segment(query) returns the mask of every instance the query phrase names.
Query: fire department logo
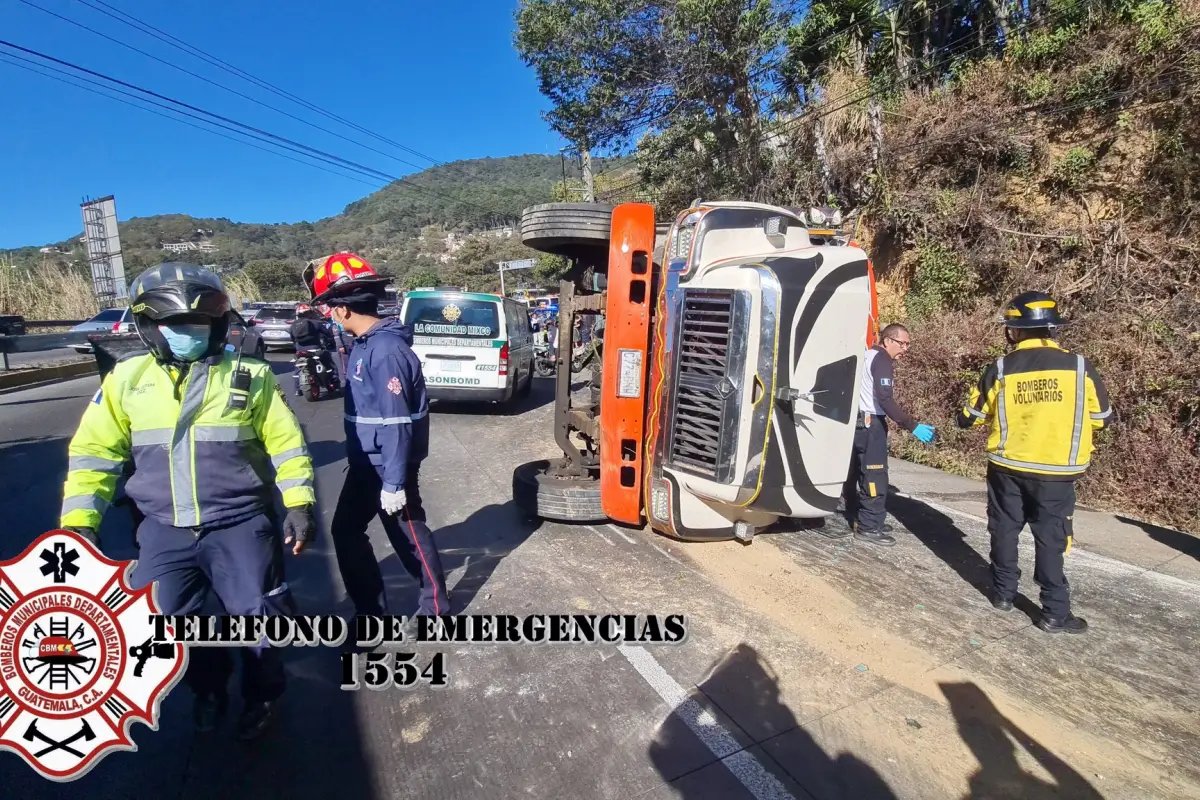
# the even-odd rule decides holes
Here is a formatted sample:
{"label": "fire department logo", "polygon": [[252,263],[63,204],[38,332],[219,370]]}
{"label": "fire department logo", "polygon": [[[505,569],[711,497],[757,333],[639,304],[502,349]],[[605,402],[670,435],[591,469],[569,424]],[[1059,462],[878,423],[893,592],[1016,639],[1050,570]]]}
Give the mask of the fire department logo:
{"label": "fire department logo", "polygon": [[457,321],[461,316],[461,309],[455,304],[451,303],[442,309],[442,315],[448,322],[453,323]]}
{"label": "fire department logo", "polygon": [[400,395],[402,392],[402,387],[401,383],[397,377],[392,377],[389,381],[387,385],[388,390],[395,395]]}
{"label": "fire department logo", "polygon": [[0,562],[0,748],[17,753],[45,778],[65,783],[82,777],[110,752],[137,749],[128,732],[136,720],[157,731],[160,702],[182,676],[187,660],[183,644],[154,644],[150,615],[159,613],[152,586],[135,592],[125,580],[132,562],[110,561],[79,535],[58,529],[40,537],[15,560]]}

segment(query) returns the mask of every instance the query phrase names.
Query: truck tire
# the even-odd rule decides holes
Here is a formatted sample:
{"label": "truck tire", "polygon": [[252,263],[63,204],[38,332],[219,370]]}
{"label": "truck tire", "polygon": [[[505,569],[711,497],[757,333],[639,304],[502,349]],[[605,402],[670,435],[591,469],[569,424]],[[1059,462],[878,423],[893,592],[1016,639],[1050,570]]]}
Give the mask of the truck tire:
{"label": "truck tire", "polygon": [[612,205],[595,203],[552,203],[532,206],[524,210],[521,222],[521,235],[523,244],[537,251],[574,258],[582,251],[600,250],[607,251],[611,230]]}
{"label": "truck tire", "polygon": [[518,507],[533,517],[548,520],[566,522],[598,522],[608,520],[601,506],[599,481],[586,478],[561,478],[546,474],[551,465],[547,459],[520,465],[513,473],[513,497]]}

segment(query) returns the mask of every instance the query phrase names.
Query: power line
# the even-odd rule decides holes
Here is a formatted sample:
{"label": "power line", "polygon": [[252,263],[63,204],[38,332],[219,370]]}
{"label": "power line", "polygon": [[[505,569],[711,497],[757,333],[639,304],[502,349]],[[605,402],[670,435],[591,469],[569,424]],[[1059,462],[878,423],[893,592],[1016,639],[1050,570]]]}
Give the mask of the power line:
{"label": "power line", "polygon": [[400,158],[369,145],[359,142],[344,135],[264,102],[229,86],[216,81],[132,45],[122,40],[109,35],[38,5],[30,0],[17,0],[22,4],[47,14],[157,62],[268,109],[320,131],[421,171],[426,167]]}
{"label": "power line", "polygon": [[436,166],[445,166],[443,162],[377,133],[346,118],[333,113],[269,82],[259,78],[160,29],[110,5],[102,0],[77,0],[84,5],[119,22],[193,55],[220,69],[298,104],[327,118],[346,125],[362,133],[417,157],[429,161]]}
{"label": "power line", "polygon": [[266,139],[287,149],[303,151],[304,154],[348,168],[372,178],[383,179],[391,183],[400,183],[449,201],[474,208],[485,213],[504,217],[504,213],[461,199],[451,197],[408,180],[275,134],[130,83],[34,50],[0,39],[0,46],[7,47],[114,84],[200,114],[206,117],[230,124],[241,130],[255,134],[255,138]]}
{"label": "power line", "polygon": [[[0,53],[0,61],[43,77],[76,87],[97,95],[221,137],[316,169],[379,189],[385,184],[381,181],[369,182],[358,177],[333,170],[316,163],[299,159],[240,138],[194,123],[173,114],[179,114],[202,122],[206,125],[219,125],[190,114],[173,109],[168,106],[141,98],[136,95],[83,78],[7,53]],[[146,103],[170,111],[170,115],[138,103]],[[138,101],[134,102],[108,93],[113,92]],[[217,126],[237,133],[236,129],[226,126]]]}

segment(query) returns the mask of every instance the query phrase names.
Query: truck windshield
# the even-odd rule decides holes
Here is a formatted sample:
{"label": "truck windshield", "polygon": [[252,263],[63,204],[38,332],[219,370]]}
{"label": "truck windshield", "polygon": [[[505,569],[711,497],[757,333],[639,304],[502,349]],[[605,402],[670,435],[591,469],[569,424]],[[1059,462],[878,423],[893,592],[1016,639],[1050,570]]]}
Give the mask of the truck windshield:
{"label": "truck windshield", "polygon": [[404,316],[404,322],[413,328],[414,334],[426,336],[450,336],[471,338],[490,339],[498,337],[500,333],[498,304],[488,301],[447,296],[449,297],[432,297],[410,298]]}

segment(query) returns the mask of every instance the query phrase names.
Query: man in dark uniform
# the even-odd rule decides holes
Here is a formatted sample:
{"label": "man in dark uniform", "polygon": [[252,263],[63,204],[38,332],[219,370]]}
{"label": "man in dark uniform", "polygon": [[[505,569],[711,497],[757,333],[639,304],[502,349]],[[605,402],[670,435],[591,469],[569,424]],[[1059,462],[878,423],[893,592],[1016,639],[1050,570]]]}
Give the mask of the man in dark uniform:
{"label": "man in dark uniform", "polygon": [[1003,311],[1007,342],[1015,348],[986,368],[957,419],[958,426],[988,425],[988,525],[991,538],[991,565],[994,587],[993,606],[1002,611],[1012,610],[1019,583],[1018,536],[1028,522],[1035,542],[1035,580],[1041,588],[1042,616],[1037,626],[1049,633],[1085,633],[1087,622],[1071,614],[1069,584],[1064,571],[1064,556],[1072,547],[1076,480],[1085,473],[1091,459],[1093,431],[1102,428],[1112,411],[1102,378],[1087,358],[1067,352],[1054,341],[1058,328],[1065,324],[1055,300],[1043,292],[1027,292],[1013,299]]}
{"label": "man in dark uniform", "polygon": [[397,317],[380,319],[377,308],[388,279],[377,276],[369,264],[353,254],[343,253],[331,256],[313,278],[314,302],[329,305],[333,322],[353,337],[345,384],[344,412],[349,467],[331,526],[340,572],[357,615],[380,615],[388,612],[381,571],[365,530],[373,517],[378,516],[398,557],[420,586],[418,615],[445,615],[451,612],[442,564],[427,523],[419,486],[420,463],[427,457],[429,442],[429,406],[420,361],[411,348],[413,331]]}
{"label": "man in dark uniform", "polygon": [[883,546],[895,545],[895,538],[888,534],[890,527],[885,525],[888,487],[888,420],[893,421],[925,443],[932,442],[935,431],[931,426],[917,423],[893,398],[894,362],[906,353],[910,345],[910,335],[906,327],[894,322],[881,330],[879,343],[867,351],[860,391],[860,409],[856,428],[851,469],[844,492],[848,516],[853,519],[854,534],[859,540]]}

